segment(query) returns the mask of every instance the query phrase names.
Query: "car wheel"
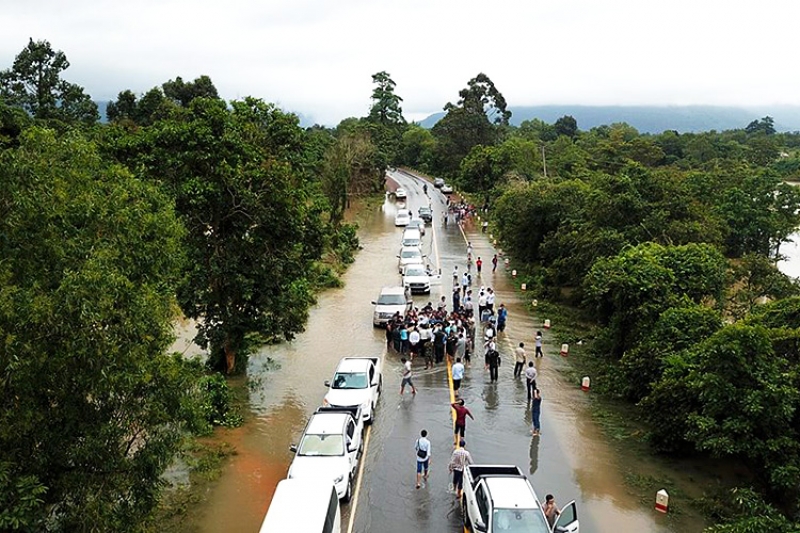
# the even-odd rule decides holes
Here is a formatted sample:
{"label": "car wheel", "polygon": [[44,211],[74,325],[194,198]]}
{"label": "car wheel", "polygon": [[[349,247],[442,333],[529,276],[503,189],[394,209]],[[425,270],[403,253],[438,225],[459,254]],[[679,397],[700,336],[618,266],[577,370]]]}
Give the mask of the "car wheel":
{"label": "car wheel", "polygon": [[472,528],[467,509],[467,504],[465,495],[462,495],[461,508],[462,506],[463,524],[467,530],[472,531]]}
{"label": "car wheel", "polygon": [[342,502],[346,503],[350,502],[352,495],[352,490],[353,478],[352,474],[348,477],[348,482],[345,494],[342,498]]}

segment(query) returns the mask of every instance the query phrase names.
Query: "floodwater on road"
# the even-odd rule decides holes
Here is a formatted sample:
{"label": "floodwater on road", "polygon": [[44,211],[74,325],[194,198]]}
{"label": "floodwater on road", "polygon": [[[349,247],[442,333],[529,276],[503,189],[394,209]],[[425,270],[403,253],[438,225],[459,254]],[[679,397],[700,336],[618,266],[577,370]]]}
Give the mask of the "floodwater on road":
{"label": "floodwater on road", "polygon": [[[251,422],[230,432],[237,450],[191,520],[194,530],[206,532],[257,532],[278,482],[284,478],[293,456],[288,446],[296,443],[310,414],[320,405],[325,392],[324,381],[331,377],[340,357],[355,355],[384,356],[384,388],[371,431],[371,443],[365,457],[364,477],[358,501],[343,506],[343,531],[347,531],[351,510],[355,506],[354,532],[460,531],[461,513],[453,494],[449,492],[447,464],[452,447],[452,425],[446,369],[442,366],[426,371],[414,366],[418,394],[399,396],[400,370],[399,355],[386,351],[384,331],[371,326],[372,303],[382,286],[399,284],[396,255],[399,248],[400,230],[394,227],[395,204],[390,198],[365,220],[358,233],[363,249],[344,276],[345,288],[323,292],[310,314],[307,329],[292,342],[264,347],[249,360]],[[566,363],[559,357],[549,333],[545,332],[545,358],[536,361],[540,371],[539,387],[543,394],[542,438],[530,438],[530,416],[523,384],[512,377],[514,346],[523,341],[533,354],[533,333],[542,326],[542,318],[528,316],[524,294],[514,290],[502,266],[492,275],[490,258],[496,252],[476,225],[466,233],[484,264],[483,274],[473,282],[473,290],[484,284],[497,290],[497,305],[503,301],[509,309],[508,327],[498,347],[503,355],[499,383],[490,384],[481,357],[475,357],[462,385],[462,395],[475,417],[467,426],[468,447],[476,462],[519,465],[528,476],[541,497],[551,491],[562,505],[575,498],[583,533],[701,531],[700,521],[667,519],[630,495],[620,470],[623,459],[607,442],[589,415],[586,396],[576,384],[565,383],[560,371]],[[433,286],[430,297],[414,297],[420,307],[445,295],[450,305],[452,266],[465,267],[465,237],[456,225],[442,226],[445,197],[428,185],[435,221],[425,237],[423,251],[434,266],[442,269],[444,281]],[[413,445],[422,427],[429,430],[433,448],[430,480],[424,489],[415,490]],[[408,205],[414,212],[427,201],[420,179],[398,171],[391,176],[409,192]]]}

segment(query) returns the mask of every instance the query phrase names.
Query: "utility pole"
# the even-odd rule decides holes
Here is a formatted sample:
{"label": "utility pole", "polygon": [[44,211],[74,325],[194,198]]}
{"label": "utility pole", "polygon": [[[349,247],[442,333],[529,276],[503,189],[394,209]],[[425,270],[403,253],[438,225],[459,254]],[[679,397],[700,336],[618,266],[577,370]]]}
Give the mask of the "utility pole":
{"label": "utility pole", "polygon": [[546,146],[542,145],[542,156],[544,173],[544,177],[547,178],[546,158],[545,155],[545,147]]}

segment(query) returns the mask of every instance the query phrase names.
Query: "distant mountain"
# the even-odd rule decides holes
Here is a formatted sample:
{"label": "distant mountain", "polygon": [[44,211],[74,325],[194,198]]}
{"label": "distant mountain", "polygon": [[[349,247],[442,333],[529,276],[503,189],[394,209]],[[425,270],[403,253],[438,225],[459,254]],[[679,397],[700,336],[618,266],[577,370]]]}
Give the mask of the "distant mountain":
{"label": "distant mountain", "polygon": [[[743,128],[754,120],[770,115],[775,121],[775,128],[779,131],[800,131],[800,106],[781,106],[749,108],[710,106],[604,106],[553,105],[549,106],[509,107],[512,112],[511,123],[517,126],[523,121],[537,118],[551,124],[564,115],[570,115],[575,118],[580,130],[588,130],[594,127],[620,122],[624,122],[634,127],[641,133],[660,133],[666,130],[675,130],[681,133],[716,130],[718,131]],[[419,124],[429,129],[446,114],[441,112],[430,115]]]}

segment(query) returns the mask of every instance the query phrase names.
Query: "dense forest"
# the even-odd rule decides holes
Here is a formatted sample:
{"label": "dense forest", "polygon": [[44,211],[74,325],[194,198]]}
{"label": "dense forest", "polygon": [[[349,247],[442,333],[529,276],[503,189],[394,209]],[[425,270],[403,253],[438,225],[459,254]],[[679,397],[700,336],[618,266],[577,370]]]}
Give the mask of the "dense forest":
{"label": "dense forest", "polygon": [[[369,115],[345,119],[335,128],[300,128],[297,117],[257,98],[223,101],[208,76],[185,82],[180,76],[140,95],[125,89],[107,107],[107,123],[100,124],[97,107],[83,89],[63,79],[68,59],[45,41],[31,41],[0,76],[0,442],[0,530],[138,531],[147,527],[163,486],[161,475],[181,449],[181,442],[227,420],[223,375],[245,371],[248,351],[257,344],[291,338],[302,329],[317,289],[337,283],[336,272],[352,259],[357,243],[354,227],[342,222],[351,198],[380,191],[387,167],[402,165],[448,179],[488,209],[493,229],[539,296],[578,307],[595,326],[592,354],[603,365],[605,392],[632,404],[648,425],[652,448],[663,454],[723,457],[748,467],[753,486],[737,488],[713,532],[795,531],[800,502],[800,289],[774,267],[783,244],[800,223],[800,192],[787,182],[800,179],[800,133],[777,133],[770,116],[725,132],[643,135],[623,122],[582,131],[570,115],[549,123],[533,119],[512,127],[504,95],[484,73],[470,80],[431,130],[405,121],[395,83],[387,72],[374,73]],[[180,315],[201,320],[197,342],[211,354],[206,366],[167,353],[174,322]]]}

